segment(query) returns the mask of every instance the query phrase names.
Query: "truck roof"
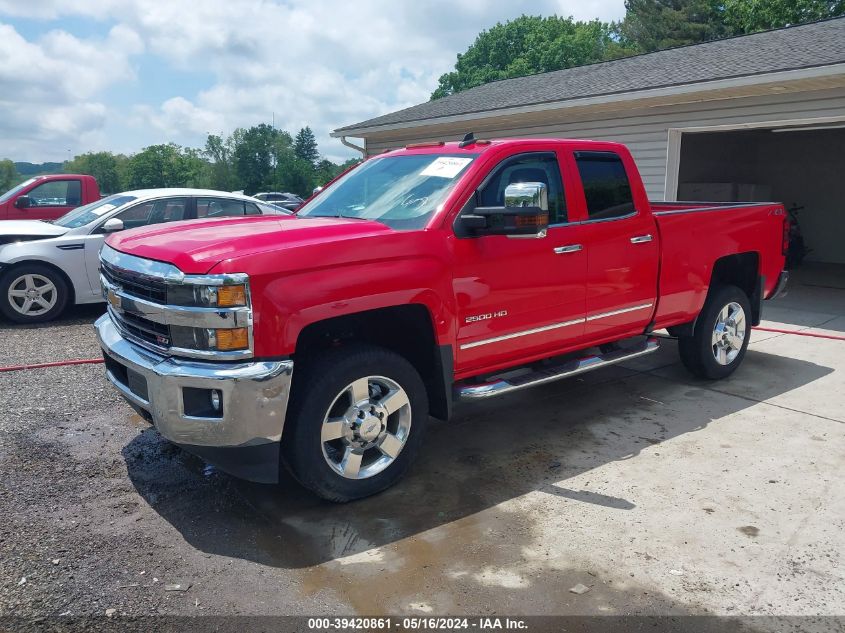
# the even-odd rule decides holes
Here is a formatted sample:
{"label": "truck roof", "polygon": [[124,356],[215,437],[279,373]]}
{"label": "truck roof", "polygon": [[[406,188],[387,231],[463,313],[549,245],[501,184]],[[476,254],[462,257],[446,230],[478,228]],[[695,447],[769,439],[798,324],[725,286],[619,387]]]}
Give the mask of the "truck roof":
{"label": "truck roof", "polygon": [[513,138],[509,139],[477,139],[461,148],[462,143],[457,141],[434,141],[409,144],[402,148],[386,151],[382,155],[397,153],[459,153],[478,154],[496,148],[529,144],[536,145],[545,145],[558,147],[563,144],[576,144],[579,149],[589,149],[592,145],[598,149],[606,149],[610,146],[625,147],[621,144],[607,141],[598,141],[579,139],[549,138]]}

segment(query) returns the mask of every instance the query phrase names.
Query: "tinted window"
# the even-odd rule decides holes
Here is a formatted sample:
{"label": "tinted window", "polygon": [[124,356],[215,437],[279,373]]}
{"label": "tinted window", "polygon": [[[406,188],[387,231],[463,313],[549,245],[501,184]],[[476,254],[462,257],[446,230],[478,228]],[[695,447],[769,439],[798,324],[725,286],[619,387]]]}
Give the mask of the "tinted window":
{"label": "tinted window", "polygon": [[575,156],[586,199],[588,215],[590,219],[606,219],[628,215],[635,211],[630,185],[624,166],[619,156],[611,152],[577,152]]}
{"label": "tinted window", "polygon": [[67,228],[77,228],[92,223],[101,217],[115,209],[134,200],[135,196],[117,195],[113,195],[90,204],[75,209],[69,212],[53,223]]}
{"label": "tinted window", "polygon": [[116,217],[122,220],[126,229],[134,228],[146,225],[180,220],[184,219],[187,202],[187,198],[169,198],[144,202],[119,213]]}
{"label": "tinted window", "polygon": [[534,153],[515,157],[508,159],[498,166],[487,184],[478,192],[477,206],[485,206],[500,207],[504,205],[504,198],[505,190],[509,184],[527,182],[543,182],[547,187],[549,206],[549,224],[558,224],[567,222],[566,209],[561,177],[557,157],[553,154],[540,154]]}
{"label": "tinted window", "polygon": [[197,218],[207,218],[241,216],[245,215],[245,204],[242,200],[207,198],[197,198]]}
{"label": "tinted window", "polygon": [[36,187],[27,194],[31,201],[31,206],[68,206],[75,207],[81,205],[81,183],[77,180],[58,180],[44,183]]}
{"label": "tinted window", "polygon": [[252,203],[245,202],[246,215],[257,215],[262,214],[258,206]]}

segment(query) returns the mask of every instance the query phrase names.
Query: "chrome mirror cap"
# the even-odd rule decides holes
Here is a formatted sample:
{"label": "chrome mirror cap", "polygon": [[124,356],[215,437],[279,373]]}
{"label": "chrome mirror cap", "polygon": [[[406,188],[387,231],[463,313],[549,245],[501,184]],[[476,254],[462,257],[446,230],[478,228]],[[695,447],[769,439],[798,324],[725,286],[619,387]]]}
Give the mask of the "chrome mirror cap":
{"label": "chrome mirror cap", "polygon": [[504,206],[507,208],[524,207],[535,207],[548,212],[548,193],[546,185],[540,182],[526,182],[524,183],[513,183],[508,185],[505,190],[504,197]]}

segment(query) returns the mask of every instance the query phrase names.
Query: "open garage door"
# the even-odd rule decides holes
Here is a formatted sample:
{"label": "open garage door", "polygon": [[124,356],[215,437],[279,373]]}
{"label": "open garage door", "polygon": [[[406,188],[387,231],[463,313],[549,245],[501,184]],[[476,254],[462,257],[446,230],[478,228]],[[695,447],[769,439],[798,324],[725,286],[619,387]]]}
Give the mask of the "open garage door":
{"label": "open garage door", "polygon": [[677,199],[724,201],[783,201],[787,207],[797,208],[797,217],[807,248],[806,263],[835,265],[816,267],[821,275],[826,270],[840,280],[837,284],[845,286],[845,124],[824,126],[705,132],[684,132],[681,137],[678,173]]}

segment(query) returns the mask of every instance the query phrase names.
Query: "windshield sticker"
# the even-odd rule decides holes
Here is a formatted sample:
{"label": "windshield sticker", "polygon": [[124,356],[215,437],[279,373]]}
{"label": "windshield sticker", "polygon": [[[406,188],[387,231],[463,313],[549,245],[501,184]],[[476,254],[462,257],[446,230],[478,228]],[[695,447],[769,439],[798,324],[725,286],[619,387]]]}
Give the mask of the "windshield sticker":
{"label": "windshield sticker", "polygon": [[98,217],[116,208],[115,204],[108,203],[90,211]]}
{"label": "windshield sticker", "polygon": [[430,176],[446,178],[453,178],[468,164],[472,161],[472,158],[454,157],[438,157],[419,174],[422,176]]}

